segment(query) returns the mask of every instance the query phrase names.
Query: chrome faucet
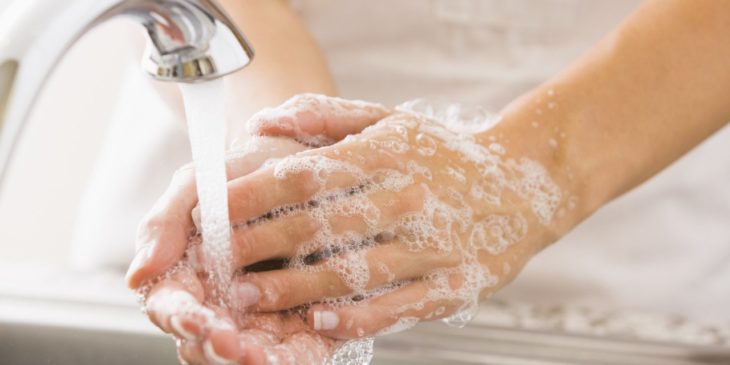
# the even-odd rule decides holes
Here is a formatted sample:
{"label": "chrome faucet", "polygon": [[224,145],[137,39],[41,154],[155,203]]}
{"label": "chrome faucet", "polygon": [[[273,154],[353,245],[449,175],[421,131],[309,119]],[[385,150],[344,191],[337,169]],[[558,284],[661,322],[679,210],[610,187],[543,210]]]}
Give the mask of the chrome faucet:
{"label": "chrome faucet", "polygon": [[[0,15],[0,184],[10,161],[14,147],[33,104],[49,74],[69,47],[88,30],[94,26],[118,15],[126,15],[143,25],[147,29],[148,43],[141,65],[153,77],[160,80],[191,83],[218,78],[243,68],[250,62],[254,52],[248,41],[214,0],[17,0]],[[105,67],[101,64],[94,67]]]}

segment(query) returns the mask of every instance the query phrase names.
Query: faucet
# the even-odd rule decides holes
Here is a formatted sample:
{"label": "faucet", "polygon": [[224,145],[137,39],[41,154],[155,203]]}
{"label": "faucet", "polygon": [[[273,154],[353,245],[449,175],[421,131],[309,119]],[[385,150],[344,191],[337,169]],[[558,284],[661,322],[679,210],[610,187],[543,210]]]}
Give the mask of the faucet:
{"label": "faucet", "polygon": [[[165,81],[192,83],[218,78],[238,70],[249,64],[254,54],[250,44],[217,3],[213,0],[16,0],[0,16],[0,184],[6,171],[26,119],[44,83],[59,60],[72,44],[92,27],[118,15],[126,15],[146,28],[148,40],[142,63],[143,68],[154,78]],[[94,67],[105,67],[101,64]]]}

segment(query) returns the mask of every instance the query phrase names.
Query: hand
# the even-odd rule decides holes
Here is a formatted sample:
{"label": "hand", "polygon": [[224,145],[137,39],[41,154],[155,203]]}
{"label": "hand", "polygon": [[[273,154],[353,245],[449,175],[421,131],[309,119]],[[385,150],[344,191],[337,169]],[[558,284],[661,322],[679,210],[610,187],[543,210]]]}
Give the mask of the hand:
{"label": "hand", "polygon": [[[300,359],[310,357],[313,363],[322,362],[331,352],[336,343],[308,330],[300,316],[292,314],[266,314],[245,316],[241,313],[212,305],[206,280],[201,280],[182,255],[187,245],[170,245],[174,240],[164,240],[174,235],[182,237],[181,223],[190,224],[190,207],[195,205],[194,194],[194,172],[192,168],[184,168],[177,173],[160,206],[150,217],[161,216],[170,220],[146,219],[140,234],[150,246],[142,246],[142,250],[152,250],[147,262],[139,270],[159,271],[165,268],[147,266],[163,262],[173,255],[180,255],[176,264],[160,281],[153,284],[147,289],[144,307],[151,320],[164,331],[175,335],[178,339],[178,350],[181,360],[189,363],[202,364],[228,363],[225,359],[236,359],[246,364],[267,364],[276,359],[283,364],[291,356]],[[288,155],[306,149],[302,145],[286,139],[264,138],[250,141],[257,148],[228,156],[228,176],[241,176],[259,167],[266,159]],[[141,273],[130,270],[130,282]],[[186,241],[195,233],[187,229]],[[183,217],[187,220],[180,222],[176,219]],[[186,215],[178,210],[184,208]]]}
{"label": "hand", "polygon": [[323,363],[342,343],[323,336],[311,330],[306,324],[301,314],[294,312],[264,313],[247,313],[233,309],[227,309],[204,302],[210,296],[203,283],[189,267],[181,266],[171,271],[167,278],[155,285],[146,299],[145,308],[152,321],[162,329],[178,338],[178,354],[183,362],[193,364],[224,364],[235,363],[251,365],[308,363],[312,364]]}
{"label": "hand", "polygon": [[[314,303],[307,311],[307,323],[322,334],[341,339],[366,337],[408,328],[419,321],[449,317],[453,322],[467,321],[480,300],[509,282],[535,253],[558,237],[552,222],[572,207],[569,199],[542,165],[500,145],[497,129],[477,135],[454,132],[428,117],[412,113],[397,113],[336,144],[285,158],[272,166],[229,183],[230,212],[236,244],[232,255],[240,267],[271,259],[287,258],[288,268],[247,274],[239,279],[238,287],[257,301],[248,301],[251,311],[272,312]],[[346,134],[337,132],[331,115],[313,112],[296,118],[287,113],[259,115],[253,130],[260,134],[299,137],[309,124],[337,141]]]}
{"label": "hand", "polygon": [[[145,309],[151,320],[163,330],[179,337],[179,353],[183,360],[198,363],[216,362],[215,359],[237,359],[246,363],[263,364],[276,360],[280,363],[288,363],[292,359],[310,359],[309,363],[323,362],[340,343],[321,336],[306,327],[301,315],[289,313],[263,314],[248,314],[211,305],[205,280],[200,280],[190,264],[186,262],[184,254],[196,232],[191,213],[197,202],[193,169],[189,165],[176,174],[170,187],[141,225],[138,243],[138,254],[128,272],[127,280],[131,288],[138,288],[145,282]],[[237,178],[253,171],[270,158],[281,157],[301,151],[306,147],[290,140],[278,138],[256,138],[234,141],[227,163],[228,178]],[[309,101],[326,103],[332,108],[343,111],[351,110],[328,122],[360,128],[384,116],[390,111],[378,105],[333,98],[324,99],[303,94],[290,100],[286,105],[306,106]],[[300,137],[317,137],[312,123],[302,126]],[[331,128],[331,136],[350,132],[346,129]],[[306,120],[306,115],[293,114],[296,118]],[[363,112],[363,105],[371,112]],[[323,129],[327,124],[319,124]]]}

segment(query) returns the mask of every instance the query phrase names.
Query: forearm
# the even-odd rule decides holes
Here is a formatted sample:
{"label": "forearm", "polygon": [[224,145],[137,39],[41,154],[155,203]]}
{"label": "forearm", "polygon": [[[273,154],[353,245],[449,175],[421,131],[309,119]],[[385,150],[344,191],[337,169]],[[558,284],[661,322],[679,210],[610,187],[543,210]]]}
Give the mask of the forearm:
{"label": "forearm", "polygon": [[730,114],[730,2],[711,0],[654,0],[647,3],[615,31],[564,72],[508,106],[504,112],[504,122],[492,133],[501,133],[507,137],[504,143],[508,149],[542,162],[568,193],[578,197],[577,209],[566,219],[556,223],[558,231],[566,230],[612,199],[641,183],[671,163],[727,123]]}
{"label": "forearm", "polygon": [[306,92],[320,93],[330,95],[336,94],[335,86],[322,54],[302,22],[284,0],[222,0],[221,2],[235,22],[251,41],[255,50],[254,60],[247,68],[226,78],[226,100],[229,111],[229,120],[234,123],[247,120],[252,114],[263,108],[276,106],[293,95]]}

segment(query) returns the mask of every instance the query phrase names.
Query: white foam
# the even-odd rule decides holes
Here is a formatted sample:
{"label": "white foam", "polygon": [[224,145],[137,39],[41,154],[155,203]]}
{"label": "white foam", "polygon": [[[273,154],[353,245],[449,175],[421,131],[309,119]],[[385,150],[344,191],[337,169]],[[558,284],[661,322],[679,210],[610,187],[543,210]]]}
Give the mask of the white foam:
{"label": "white foam", "polygon": [[[347,137],[346,143],[361,144],[366,151],[393,157],[380,167],[373,166],[371,157],[346,149],[329,155],[297,154],[272,162],[275,178],[311,179],[317,188],[307,203],[298,208],[318,224],[319,229],[308,241],[301,243],[289,264],[291,268],[309,272],[334,271],[354,295],[326,298],[320,302],[335,307],[358,305],[373,297],[405,288],[409,281],[398,281],[394,272],[383,263],[368,263],[367,249],[382,242],[377,237],[387,231],[389,240],[404,246],[415,255],[427,251],[458,258],[458,266],[440,268],[428,273],[424,279],[431,285],[422,299],[395,309],[389,314],[400,319],[380,333],[403,330],[418,322],[408,311],[432,308],[424,318],[441,318],[447,313],[443,303],[459,303],[457,310],[443,321],[462,327],[476,312],[480,296],[487,288],[496,286],[512,268],[505,261],[493,273],[479,261],[480,253],[501,257],[523,242],[530,228],[528,221],[548,226],[564,201],[561,190],[552,180],[547,170],[537,162],[520,156],[513,156],[494,136],[486,147],[475,140],[474,133],[487,130],[499,121],[499,117],[481,110],[473,111],[455,104],[434,103],[418,100],[398,106],[400,113],[389,117],[367,128],[362,135]],[[366,108],[359,117],[382,115],[386,109],[376,104],[306,95],[292,99],[279,108],[264,111],[252,120],[252,128],[264,128],[266,123],[282,123],[279,128],[287,128],[298,139],[313,145],[329,144],[333,142],[309,135],[294,123],[283,123],[286,119],[342,117],[358,108]],[[331,359],[332,364],[363,364],[372,357],[372,339],[347,342]],[[391,213],[384,210],[400,203],[413,208],[389,222],[382,221]],[[372,287],[372,273],[382,273],[391,282],[378,287]],[[206,229],[206,216],[213,217],[202,204],[201,195],[202,227],[206,244],[205,231],[221,233],[214,228]],[[360,222],[357,229],[344,228],[338,220]],[[394,196],[391,203],[375,202],[373,196]],[[354,328],[355,333],[364,336],[363,328]],[[577,198],[571,198],[569,207],[577,205]],[[413,197],[419,202],[397,201]],[[222,252],[218,246],[209,249],[215,252]],[[220,186],[220,170],[216,180]]]}
{"label": "white foam", "polygon": [[[463,260],[457,267],[438,269],[427,276],[434,286],[423,299],[394,311],[394,316],[409,310],[425,308],[427,303],[439,300],[456,300],[462,303],[459,309],[444,321],[461,327],[475,314],[480,294],[484,289],[498,284],[501,277],[492,273],[478,261],[480,251],[497,256],[524,240],[528,231],[528,219],[519,212],[511,214],[492,214],[477,219],[471,206],[487,203],[495,207],[501,207],[505,193],[525,201],[538,222],[545,225],[550,224],[562,199],[561,190],[551,179],[548,173],[538,162],[523,158],[510,157],[509,151],[494,139],[492,144],[484,146],[474,141],[473,132],[489,129],[499,118],[483,113],[464,122],[462,115],[476,115],[456,106],[430,105],[422,100],[402,104],[397,109],[408,114],[392,116],[368,128],[365,133],[378,136],[369,140],[362,137],[352,137],[350,143],[362,142],[375,151],[386,151],[404,156],[406,162],[401,170],[379,170],[370,173],[347,164],[320,164],[328,169],[353,174],[354,180],[369,185],[368,191],[349,198],[344,202],[327,202],[312,209],[310,214],[326,227],[330,226],[326,218],[334,212],[349,212],[350,216],[362,214],[350,205],[360,205],[370,211],[382,209],[368,200],[367,194],[385,190],[399,191],[418,185],[423,192],[422,208],[402,215],[388,227],[379,227],[379,220],[368,219],[366,233],[347,236],[322,229],[307,246],[306,255],[326,245],[337,246],[341,252],[347,252],[355,241],[362,240],[382,230],[394,233],[394,237],[412,252],[435,250],[443,254],[455,254]],[[349,253],[328,259],[327,269],[337,271],[343,280],[355,292],[378,296],[378,290],[365,290],[363,286],[369,279],[364,256]],[[457,157],[439,171],[431,171],[429,159],[438,158],[440,152],[453,154]],[[438,176],[448,176],[454,183],[446,187],[437,186],[439,193],[427,184]],[[357,304],[344,298],[333,298],[325,302],[335,306]],[[411,326],[413,320],[405,319],[387,330],[394,330]],[[315,164],[292,161],[289,165],[316,170]],[[444,307],[440,306],[426,317],[443,316]],[[507,275],[511,269],[505,261],[500,275]],[[404,143],[414,144],[414,151],[400,145]],[[459,285],[452,285],[455,277]],[[323,187],[327,179],[319,182]]]}
{"label": "white foam", "polygon": [[[369,364],[373,356],[373,346],[374,340],[371,338],[349,341],[342,345],[332,357],[327,365],[358,365]],[[296,361],[291,363],[297,363]]]}

